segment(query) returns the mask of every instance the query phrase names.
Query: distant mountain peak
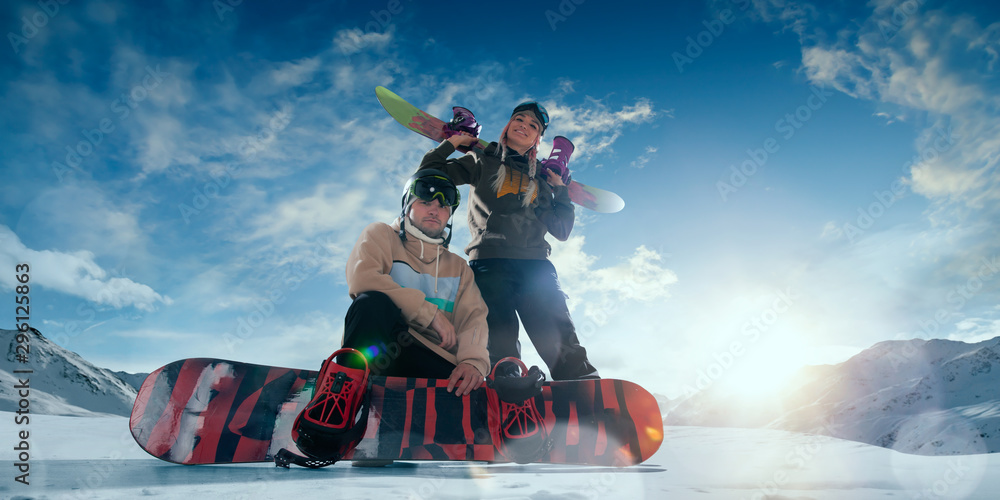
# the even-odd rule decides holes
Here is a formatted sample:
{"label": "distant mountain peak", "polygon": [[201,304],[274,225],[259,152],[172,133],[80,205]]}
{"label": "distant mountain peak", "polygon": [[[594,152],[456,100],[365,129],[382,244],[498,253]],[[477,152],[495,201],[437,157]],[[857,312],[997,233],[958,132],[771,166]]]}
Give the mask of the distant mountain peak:
{"label": "distant mountain peak", "polygon": [[1000,337],[973,343],[939,339],[917,339],[880,342],[840,364],[799,371],[794,387],[777,402],[755,408],[733,408],[729,405],[733,398],[720,398],[709,390],[677,404],[666,420],[671,424],[746,427],[768,427],[801,432],[814,432],[820,428],[824,434],[890,448],[907,453],[940,455],[1000,452]]}
{"label": "distant mountain peak", "polygon": [[[65,415],[85,415],[93,413],[100,413],[129,416],[136,396],[136,389],[109,370],[94,366],[75,353],[51,342],[38,330],[32,329],[24,334],[28,336],[28,363],[22,363],[17,354],[24,354],[23,348],[18,350],[17,330],[0,330],[0,341],[7,345],[7,353],[0,362],[0,379],[4,379],[0,387],[0,411],[15,411],[21,399],[14,387],[20,381],[28,381],[30,412],[38,414]],[[15,373],[15,370],[30,371],[30,373]]]}

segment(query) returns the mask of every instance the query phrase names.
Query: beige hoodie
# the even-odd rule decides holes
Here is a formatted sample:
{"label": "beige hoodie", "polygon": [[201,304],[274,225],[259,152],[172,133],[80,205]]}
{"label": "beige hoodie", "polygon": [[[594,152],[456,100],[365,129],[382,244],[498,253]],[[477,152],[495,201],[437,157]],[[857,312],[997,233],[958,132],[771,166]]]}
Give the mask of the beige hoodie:
{"label": "beige hoodie", "polygon": [[[423,235],[408,232],[405,244],[399,238],[399,219],[390,226],[384,223],[373,223],[366,227],[354,247],[348,259],[346,273],[349,293],[352,299],[365,292],[376,291],[386,293],[399,309],[409,326],[409,333],[430,349],[453,364],[468,363],[475,367],[486,377],[489,372],[487,308],[474,281],[474,274],[464,259]],[[439,346],[441,338],[429,325],[439,309],[455,328],[456,345],[448,351]]]}

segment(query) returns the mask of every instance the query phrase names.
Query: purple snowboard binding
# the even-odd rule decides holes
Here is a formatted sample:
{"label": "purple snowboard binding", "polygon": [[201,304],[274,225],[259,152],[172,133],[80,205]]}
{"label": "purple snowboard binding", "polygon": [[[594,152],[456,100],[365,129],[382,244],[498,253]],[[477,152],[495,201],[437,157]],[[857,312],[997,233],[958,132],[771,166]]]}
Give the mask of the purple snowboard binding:
{"label": "purple snowboard binding", "polygon": [[[472,112],[466,108],[458,106],[454,106],[453,111],[454,116],[451,121],[445,124],[444,133],[446,139],[464,132],[474,137],[478,138],[481,130],[481,126],[476,120]],[[466,153],[472,148],[458,148]]]}
{"label": "purple snowboard binding", "polygon": [[551,170],[561,177],[564,184],[569,185],[570,181],[570,172],[568,168],[568,162],[575,148],[568,138],[561,136],[556,136],[553,140],[553,147],[548,159],[542,161],[542,175],[547,177],[547,172]]}

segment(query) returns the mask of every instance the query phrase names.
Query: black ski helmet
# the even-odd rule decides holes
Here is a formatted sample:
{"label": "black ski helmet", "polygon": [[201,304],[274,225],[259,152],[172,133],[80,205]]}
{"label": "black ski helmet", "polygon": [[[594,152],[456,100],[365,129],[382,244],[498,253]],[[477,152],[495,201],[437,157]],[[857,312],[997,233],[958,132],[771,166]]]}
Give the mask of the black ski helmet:
{"label": "black ski helmet", "polygon": [[459,191],[448,175],[438,169],[423,169],[413,174],[404,185],[401,201],[401,209],[405,212],[408,207],[411,195],[427,201],[435,199],[439,199],[442,206],[449,206],[453,211],[459,205],[461,197]]}
{"label": "black ski helmet", "polygon": [[448,233],[442,245],[447,248],[452,236],[452,227],[451,216],[460,203],[461,197],[460,192],[447,174],[437,169],[423,169],[415,173],[409,178],[404,186],[401,199],[401,214],[399,235],[402,241],[406,241],[405,225],[409,206],[412,198],[416,197],[426,201],[438,199],[442,206],[450,207],[450,212],[448,222],[445,227]]}
{"label": "black ski helmet", "polygon": [[526,101],[517,105],[512,112],[511,118],[518,113],[524,111],[531,111],[539,121],[541,125],[540,135],[543,135],[549,123],[549,118],[546,108],[536,101]]}

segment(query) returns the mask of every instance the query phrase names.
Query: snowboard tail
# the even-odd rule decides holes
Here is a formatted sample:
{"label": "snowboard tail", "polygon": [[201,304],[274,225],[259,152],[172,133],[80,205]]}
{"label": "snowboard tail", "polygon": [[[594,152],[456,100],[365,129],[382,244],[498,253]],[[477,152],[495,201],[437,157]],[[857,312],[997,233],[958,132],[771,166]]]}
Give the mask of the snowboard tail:
{"label": "snowboard tail", "polygon": [[[130,419],[131,432],[139,445],[155,457],[178,464],[270,462],[282,448],[301,455],[291,436],[291,427],[297,415],[311,399],[318,372],[205,358],[178,360],[151,373],[140,388]],[[447,392],[447,380],[372,376],[367,430],[360,442],[344,459],[373,459],[507,462],[495,449],[490,433],[486,389],[482,386],[463,398]],[[649,458],[660,446],[663,436],[662,420],[654,397],[636,384],[616,379],[546,382],[536,402],[553,445],[538,462],[612,466],[635,465]]]}

